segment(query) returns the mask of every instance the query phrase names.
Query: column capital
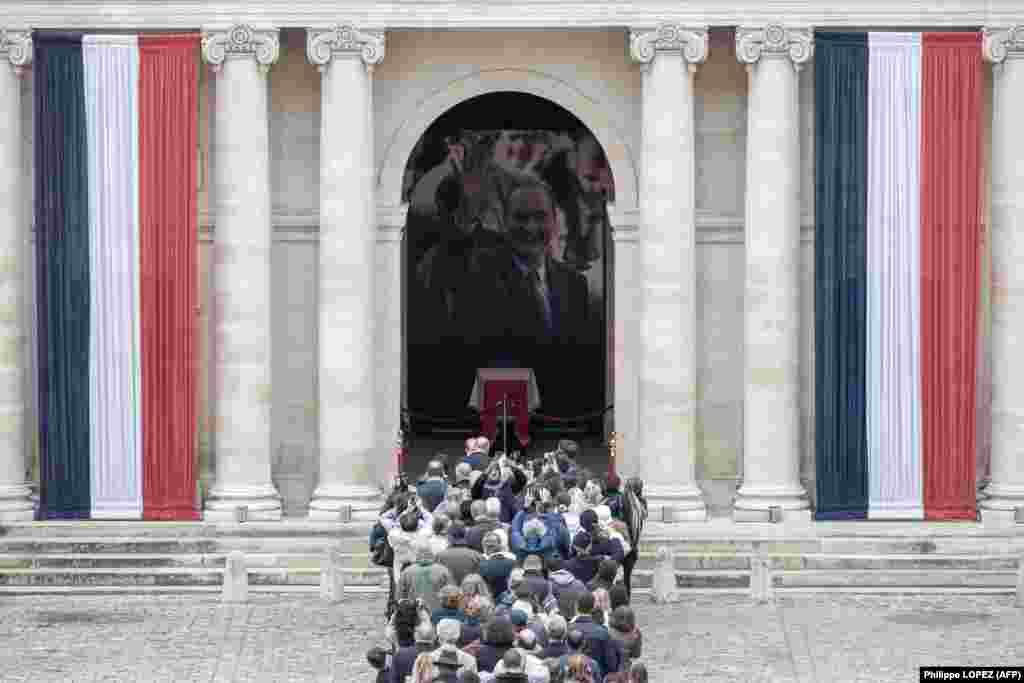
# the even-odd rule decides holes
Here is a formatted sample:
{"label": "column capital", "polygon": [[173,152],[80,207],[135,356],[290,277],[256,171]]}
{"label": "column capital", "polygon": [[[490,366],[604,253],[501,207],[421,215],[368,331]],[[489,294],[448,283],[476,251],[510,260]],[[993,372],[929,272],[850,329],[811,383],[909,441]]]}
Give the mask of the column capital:
{"label": "column capital", "polygon": [[786,27],[779,24],[770,24],[763,27],[739,26],[735,32],[737,60],[750,66],[759,61],[762,55],[788,56],[795,68],[799,70],[813,56],[813,31],[806,27]]}
{"label": "column capital", "polygon": [[307,57],[310,63],[316,65],[320,71],[324,71],[329,63],[337,56],[359,56],[369,69],[382,62],[385,56],[385,35],[383,31],[362,31],[351,25],[344,24],[326,28],[307,28]]}
{"label": "column capital", "polygon": [[279,31],[275,28],[257,29],[247,24],[237,24],[227,30],[215,31],[204,31],[202,41],[202,53],[204,60],[212,66],[215,71],[219,69],[229,55],[254,56],[258,64],[264,71],[277,61],[279,54]]}
{"label": "column capital", "polygon": [[630,30],[629,41],[629,52],[633,60],[643,65],[650,65],[658,52],[681,52],[691,71],[706,60],[708,52],[708,32],[706,26],[685,26],[677,24],[664,23],[652,30]]}
{"label": "column capital", "polygon": [[20,76],[28,69],[32,61],[33,51],[31,31],[8,31],[0,29],[0,61],[5,57],[14,69],[16,74]]}
{"label": "column capital", "polygon": [[1024,25],[1017,25],[1008,28],[984,27],[983,32],[983,55],[986,61],[996,64],[1001,64],[1008,58],[1019,58],[1024,57]]}

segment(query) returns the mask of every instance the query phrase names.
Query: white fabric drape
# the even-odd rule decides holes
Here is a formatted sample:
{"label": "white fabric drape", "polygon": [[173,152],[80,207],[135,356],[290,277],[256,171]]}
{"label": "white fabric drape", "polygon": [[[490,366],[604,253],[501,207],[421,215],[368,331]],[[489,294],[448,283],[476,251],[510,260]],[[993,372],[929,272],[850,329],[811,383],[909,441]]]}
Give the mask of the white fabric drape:
{"label": "white fabric drape", "polygon": [[140,373],[138,297],[138,77],[139,69],[137,37],[91,35],[83,37],[83,51],[88,151],[89,207],[90,329],[90,449],[92,517],[105,518],[141,518],[142,509],[141,436],[139,426],[141,377]]}
{"label": "white fabric drape", "polygon": [[924,519],[921,432],[920,309],[920,138],[921,39],[918,33],[869,33],[868,122],[867,291],[866,309],[867,439],[869,494],[868,519],[893,518]]}

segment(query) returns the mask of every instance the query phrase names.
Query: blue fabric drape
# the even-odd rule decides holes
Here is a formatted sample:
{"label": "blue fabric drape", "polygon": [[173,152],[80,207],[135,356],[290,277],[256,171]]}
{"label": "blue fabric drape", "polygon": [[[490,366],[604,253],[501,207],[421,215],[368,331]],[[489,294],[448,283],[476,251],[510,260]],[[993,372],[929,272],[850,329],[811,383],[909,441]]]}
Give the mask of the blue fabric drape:
{"label": "blue fabric drape", "polygon": [[90,507],[88,359],[89,341],[89,257],[86,117],[84,103],[84,77],[81,34],[38,31],[34,36],[35,190],[35,211],[38,294],[41,487],[40,516],[45,519],[89,518]]}
{"label": "blue fabric drape", "polygon": [[867,518],[868,491],[865,413],[865,339],[868,103],[868,34],[817,32],[815,38],[815,330],[816,388],[815,435],[816,475],[816,520]]}

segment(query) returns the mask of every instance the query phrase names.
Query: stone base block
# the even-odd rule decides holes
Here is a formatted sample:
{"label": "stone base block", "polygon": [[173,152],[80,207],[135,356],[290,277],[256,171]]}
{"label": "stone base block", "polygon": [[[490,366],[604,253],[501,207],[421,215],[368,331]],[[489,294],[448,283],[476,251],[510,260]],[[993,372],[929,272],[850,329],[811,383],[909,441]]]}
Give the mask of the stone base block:
{"label": "stone base block", "polygon": [[680,507],[669,502],[664,503],[656,502],[651,502],[649,505],[649,520],[654,522],[673,523],[696,522],[705,522],[708,518],[707,510],[703,507],[698,509]]}
{"label": "stone base block", "polygon": [[[282,511],[280,507],[273,509],[255,509],[251,507],[247,510],[246,517],[246,522],[280,521],[282,518]],[[203,521],[214,522],[228,522],[233,523],[237,521],[235,506],[221,509],[214,509],[208,508],[203,511]]]}
{"label": "stone base block", "polygon": [[20,484],[0,485],[0,522],[34,521],[36,506],[32,499],[32,491],[28,486]]}
{"label": "stone base block", "polygon": [[1016,514],[1014,510],[998,509],[991,509],[982,507],[979,510],[981,524],[987,528],[1001,529],[1016,528],[1024,529],[1024,524],[1018,524],[1016,521]]}
{"label": "stone base block", "polygon": [[[734,508],[732,516],[734,522],[741,523],[770,523],[769,510],[763,510]],[[794,510],[789,510],[781,509],[782,517],[779,523],[784,525],[803,524],[810,524],[813,520],[813,514],[810,509]]]}
{"label": "stone base block", "polygon": [[309,506],[308,519],[315,521],[367,522],[375,520],[379,515],[384,499],[379,491],[369,486],[337,484],[321,484],[316,490]]}

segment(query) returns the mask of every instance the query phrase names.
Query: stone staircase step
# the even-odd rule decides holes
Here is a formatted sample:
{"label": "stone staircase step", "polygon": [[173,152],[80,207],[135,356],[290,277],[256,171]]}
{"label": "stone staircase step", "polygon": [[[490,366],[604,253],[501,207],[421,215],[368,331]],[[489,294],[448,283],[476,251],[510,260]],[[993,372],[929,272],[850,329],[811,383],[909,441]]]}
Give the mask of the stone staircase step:
{"label": "stone staircase step", "polygon": [[32,522],[11,522],[0,526],[0,538],[104,537],[109,538],[121,536],[128,537],[161,538],[170,537],[218,538],[223,537],[260,538],[316,537],[336,539],[345,538],[367,539],[372,525],[368,523],[315,522],[299,518],[273,522],[220,523],[208,522],[99,521],[91,520]]}
{"label": "stone staircase step", "polygon": [[1016,572],[978,570],[967,572],[957,570],[945,571],[924,571],[909,569],[907,570],[863,570],[827,571],[813,570],[772,572],[772,585],[779,588],[798,587],[909,587],[924,588],[928,587],[995,588],[1016,588]]}

